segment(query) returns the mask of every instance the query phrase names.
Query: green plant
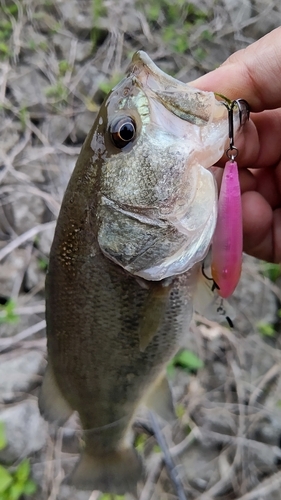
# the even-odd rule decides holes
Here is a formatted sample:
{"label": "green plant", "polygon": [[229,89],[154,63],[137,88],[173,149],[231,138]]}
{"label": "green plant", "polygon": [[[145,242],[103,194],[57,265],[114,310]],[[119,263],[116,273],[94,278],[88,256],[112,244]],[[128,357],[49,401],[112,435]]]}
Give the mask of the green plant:
{"label": "green plant", "polygon": [[267,262],[261,262],[261,271],[262,275],[266,277],[272,281],[273,282],[275,282],[281,275],[281,265],[279,264],[275,264]]}
{"label": "green plant", "polygon": [[45,89],[45,93],[46,97],[52,98],[56,101],[63,102],[61,101],[66,101],[68,93],[67,89],[61,80],[58,80],[54,85],[50,86]]}
{"label": "green plant", "polygon": [[18,15],[18,6],[16,3],[12,3],[9,5],[4,5],[1,2],[0,9],[0,60],[6,58],[10,56],[10,48],[9,44],[11,36],[13,31],[13,27],[12,18],[16,19]]}
{"label": "green plant", "polygon": [[0,57],[9,56],[10,54],[10,50],[8,46],[5,42],[0,42]]}
{"label": "green plant", "polygon": [[204,366],[203,361],[199,358],[192,352],[186,349],[182,349],[172,360],[168,365],[167,372],[169,376],[173,376],[174,372],[177,367],[185,371],[190,372],[196,371]]}
{"label": "green plant", "polygon": [[203,61],[205,58],[207,54],[206,50],[205,49],[201,47],[197,47],[195,50],[195,55],[196,59],[200,60],[198,61]]}
{"label": "green plant", "polygon": [[125,500],[125,496],[121,495],[104,494],[102,494],[99,498],[98,500]]}
{"label": "green plant", "polygon": [[100,21],[102,17],[106,17],[107,13],[107,9],[105,5],[103,0],[92,0],[92,11],[93,23],[93,27],[91,31],[91,39],[93,47],[93,49],[98,45],[99,41],[103,38],[105,31],[105,30],[101,28],[101,24]]}
{"label": "green plant", "polygon": [[24,495],[28,496],[34,494],[37,488],[33,480],[30,479],[30,464],[28,459],[24,459],[18,466],[15,470],[11,472],[4,466],[0,465],[0,496],[1,500],[17,500]]}
{"label": "green plant", "polygon": [[5,431],[5,425],[4,423],[0,421],[0,450],[2,450],[6,447],[7,443]]}
{"label": "green plant", "polygon": [[0,305],[0,324],[3,323],[10,323],[8,324],[16,323],[18,320],[18,316],[15,312],[16,303],[11,299],[7,301],[5,305]]}
{"label": "green plant", "polygon": [[69,69],[70,69],[70,65],[69,65],[68,61],[64,60],[61,60],[58,65],[59,67],[59,72],[61,76],[64,76]]}
{"label": "green plant", "polygon": [[182,404],[178,404],[175,409],[175,412],[178,419],[182,419],[182,418],[186,413],[186,409],[184,405]]}
{"label": "green plant", "polygon": [[144,433],[140,433],[139,435],[138,433],[135,439],[134,445],[137,450],[141,453],[144,451],[144,447],[147,440],[147,435]]}
{"label": "green plant", "polygon": [[3,13],[9,16],[12,16],[16,18],[18,14],[18,7],[17,3],[12,3],[9,5],[1,5],[0,10],[0,12],[3,11]]}
{"label": "green plant", "polygon": [[39,269],[43,271],[47,271],[48,265],[48,259],[44,257],[39,257],[38,260],[38,265]]}
{"label": "green plant", "polygon": [[273,325],[268,323],[263,323],[261,322],[257,324],[258,333],[259,332],[262,336],[269,337],[274,337],[276,333],[276,331]]}
{"label": "green plant", "polygon": [[[30,464],[28,459],[23,459],[20,463],[14,470],[5,466],[0,465],[0,496],[1,500],[19,500],[23,495],[27,496],[31,495],[36,492],[37,487],[33,480],[30,479]],[[5,432],[5,427],[3,422],[0,422],[0,450],[4,449],[7,444]]]}
{"label": "green plant", "polygon": [[111,90],[111,89],[117,85],[123,76],[118,73],[114,74],[113,74],[109,80],[105,80],[101,82],[100,81],[99,88],[106,96]]}
{"label": "green plant", "polygon": [[29,113],[26,107],[21,107],[19,111],[19,117],[21,125],[23,131],[25,131],[27,123],[29,119]]}
{"label": "green plant", "polygon": [[[158,31],[161,37],[168,47],[175,52],[184,53],[189,47],[189,39],[197,27],[207,22],[210,14],[197,7],[194,3],[186,2],[186,0],[156,0],[150,3],[143,0],[138,0],[137,7],[143,10],[148,21],[152,26],[153,31]],[[208,30],[204,30],[199,39],[205,39],[210,40],[212,35]]]}

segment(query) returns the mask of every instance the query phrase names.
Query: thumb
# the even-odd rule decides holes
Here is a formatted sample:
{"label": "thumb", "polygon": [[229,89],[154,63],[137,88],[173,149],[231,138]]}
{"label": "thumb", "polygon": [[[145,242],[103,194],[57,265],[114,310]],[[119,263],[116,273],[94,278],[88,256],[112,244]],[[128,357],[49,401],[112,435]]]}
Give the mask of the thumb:
{"label": "thumb", "polygon": [[257,112],[267,109],[273,109],[281,106],[281,27],[279,27],[245,49],[240,50],[232,55],[217,69],[190,83],[191,85],[200,89],[220,93],[231,99],[243,98],[247,100],[252,111]]}

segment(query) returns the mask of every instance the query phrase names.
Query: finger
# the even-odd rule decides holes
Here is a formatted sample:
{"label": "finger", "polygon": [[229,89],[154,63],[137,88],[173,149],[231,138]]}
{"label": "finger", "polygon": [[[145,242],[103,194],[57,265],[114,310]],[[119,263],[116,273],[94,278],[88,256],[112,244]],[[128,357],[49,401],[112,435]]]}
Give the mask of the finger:
{"label": "finger", "polygon": [[277,183],[276,173],[276,169],[272,167],[269,169],[261,169],[254,173],[257,183],[256,189],[259,193],[268,202],[272,209],[280,208],[281,204],[281,194],[280,192],[281,188],[281,184]]}
{"label": "finger", "polygon": [[[251,120],[241,127],[234,141],[239,153],[237,160],[239,168],[266,168],[277,164],[281,159],[281,109],[277,109],[254,114],[251,114]],[[217,164],[222,167],[226,160],[226,154]]]}
{"label": "finger", "polygon": [[258,112],[267,109],[272,109],[281,106],[281,81],[280,77],[281,67],[281,26],[248,47],[237,52],[230,56],[224,64],[217,69],[192,82],[191,85],[203,90],[208,90],[226,95],[230,99],[242,98],[247,100],[252,111]]}
{"label": "finger", "polygon": [[281,209],[280,209],[273,211],[273,245],[274,251],[273,262],[280,263],[281,261]]}
{"label": "finger", "polygon": [[272,262],[274,258],[273,245],[272,225],[273,223],[273,213],[271,208],[267,202],[259,193],[250,191],[243,194],[242,199],[243,227],[243,244],[245,252],[258,258]]}
{"label": "finger", "polygon": [[242,194],[247,192],[250,191],[255,191],[257,188],[258,183],[257,182],[256,176],[250,171],[246,169],[244,169],[239,171],[239,176],[241,192]]}
{"label": "finger", "polygon": [[[246,169],[245,169],[239,171],[239,178],[241,191],[242,195],[244,192],[251,191],[255,191],[257,188],[257,180],[253,173]],[[222,181],[223,169],[218,167],[213,167],[212,170],[214,176],[216,180],[218,188],[218,190],[220,190],[221,182]]]}

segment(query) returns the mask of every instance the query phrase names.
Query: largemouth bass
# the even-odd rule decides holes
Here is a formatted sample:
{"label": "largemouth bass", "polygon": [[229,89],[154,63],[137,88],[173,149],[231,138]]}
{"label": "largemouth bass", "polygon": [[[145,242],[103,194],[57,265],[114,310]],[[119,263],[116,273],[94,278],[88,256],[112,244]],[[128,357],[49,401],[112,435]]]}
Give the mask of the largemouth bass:
{"label": "largemouth bass", "polygon": [[207,169],[222,156],[227,139],[228,123],[227,108],[211,93],[199,91],[170,77],[157,68],[145,53],[139,51],[134,56],[126,77],[108,95],[84,144],[64,197],[52,246],[46,284],[48,364],[39,400],[40,410],[47,419],[62,425],[74,410],[78,411],[84,433],[85,447],[71,480],[76,487],[116,493],[133,492],[143,473],[142,462],[132,446],[132,421],[141,403],[151,406],[167,421],[173,416],[171,397],[165,375],[165,366],[180,347],[192,315],[192,304],[200,263],[209,249],[217,218],[217,192],[213,176]]}

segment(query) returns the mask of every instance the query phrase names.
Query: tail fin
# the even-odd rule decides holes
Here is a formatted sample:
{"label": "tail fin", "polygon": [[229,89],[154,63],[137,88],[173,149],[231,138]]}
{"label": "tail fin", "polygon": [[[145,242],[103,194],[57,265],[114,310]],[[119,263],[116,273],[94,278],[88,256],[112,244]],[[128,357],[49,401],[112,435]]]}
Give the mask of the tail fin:
{"label": "tail fin", "polygon": [[137,453],[134,448],[128,448],[94,457],[85,451],[82,455],[81,459],[69,479],[68,483],[74,486],[78,489],[87,490],[99,490],[103,492],[122,495],[126,493],[131,493],[136,495],[136,490],[137,482],[144,476],[144,471],[142,461],[140,457]]}

